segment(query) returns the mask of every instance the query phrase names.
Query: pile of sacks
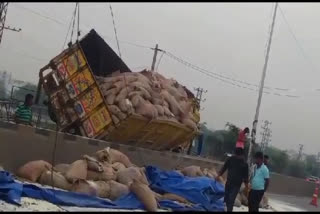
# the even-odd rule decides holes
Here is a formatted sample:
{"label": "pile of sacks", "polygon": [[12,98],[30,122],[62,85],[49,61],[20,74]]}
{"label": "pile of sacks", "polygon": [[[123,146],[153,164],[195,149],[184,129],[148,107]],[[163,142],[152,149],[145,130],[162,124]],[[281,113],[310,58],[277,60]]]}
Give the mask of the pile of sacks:
{"label": "pile of sacks", "polygon": [[149,183],[146,177],[144,167],[138,167],[132,163],[126,155],[117,150],[108,147],[98,151],[92,156],[85,155],[79,160],[77,160],[70,164],[58,164],[54,166],[47,162],[42,160],[38,160],[29,162],[20,167],[16,173],[20,180],[32,182],[37,182],[43,185],[53,186],[64,190],[82,193],[103,198],[107,198],[113,201],[131,192],[135,194],[139,200],[143,203],[147,211],[157,211],[158,207],[158,201],[166,199],[175,201],[191,207],[192,203],[180,196],[170,193],[165,193],[161,195],[152,191],[149,187]]}
{"label": "pile of sacks", "polygon": [[185,87],[181,85],[176,81],[172,79],[167,79],[158,73],[145,70],[140,72],[134,72],[126,73],[114,72],[111,76],[105,77],[95,77],[100,87],[106,101],[114,123],[117,124],[122,120],[132,114],[137,114],[152,120],[156,119],[163,120],[168,120],[181,123],[194,130],[197,130],[197,122],[192,113],[193,111],[193,107],[192,103],[188,97]]}
{"label": "pile of sacks", "polygon": [[[18,178],[31,182],[37,182],[43,185],[53,186],[64,190],[82,193],[103,198],[107,198],[113,201],[131,192],[135,194],[139,200],[143,203],[147,211],[157,211],[159,206],[158,201],[166,199],[175,201],[186,206],[192,206],[191,202],[180,196],[168,192],[163,194],[158,194],[150,189],[148,180],[145,174],[145,168],[134,165],[126,155],[117,150],[108,147],[98,151],[91,156],[86,155],[70,164],[58,164],[54,166],[47,162],[42,160],[30,161],[19,168],[16,173]],[[218,174],[214,168],[206,168],[202,169],[198,166],[179,167],[175,170],[182,175],[190,177],[197,177],[206,176],[215,180]],[[235,202],[235,206],[247,205],[247,200],[244,192],[244,188],[242,188]],[[221,177],[217,181],[225,185],[225,179]]]}

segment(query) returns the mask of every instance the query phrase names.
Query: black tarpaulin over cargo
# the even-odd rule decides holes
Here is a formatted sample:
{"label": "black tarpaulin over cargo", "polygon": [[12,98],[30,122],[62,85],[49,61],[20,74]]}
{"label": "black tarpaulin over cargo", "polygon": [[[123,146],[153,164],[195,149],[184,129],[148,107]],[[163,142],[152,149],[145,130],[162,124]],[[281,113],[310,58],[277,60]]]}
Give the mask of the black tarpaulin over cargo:
{"label": "black tarpaulin over cargo", "polygon": [[96,32],[93,28],[79,43],[86,57],[89,64],[94,75],[101,76],[105,76],[109,75],[113,72],[120,70],[120,72],[132,72],[128,67],[112,49]]}

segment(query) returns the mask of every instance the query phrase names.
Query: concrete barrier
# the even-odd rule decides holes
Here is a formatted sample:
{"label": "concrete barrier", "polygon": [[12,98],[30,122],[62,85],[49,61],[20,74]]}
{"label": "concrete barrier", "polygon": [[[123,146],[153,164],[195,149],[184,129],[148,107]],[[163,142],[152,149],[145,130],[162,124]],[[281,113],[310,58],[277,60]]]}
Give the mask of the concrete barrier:
{"label": "concrete barrier", "polygon": [[[4,122],[0,122],[0,163],[5,169],[14,173],[20,166],[29,161],[34,160],[45,160],[52,163],[53,159],[55,164],[62,163],[70,163],[80,158],[85,154],[92,154],[98,150],[109,146],[124,152],[137,166],[151,165],[155,165],[167,170],[190,165],[198,165],[202,167],[214,167],[219,170],[223,163],[203,158],[178,154],[176,153],[155,151],[128,145],[119,144],[114,142],[108,142],[62,133],[57,133],[53,131],[35,128],[17,124]],[[315,188],[315,184],[307,182],[302,179],[295,178],[277,174],[271,173],[271,181],[269,191],[272,193],[279,194],[311,197]]]}

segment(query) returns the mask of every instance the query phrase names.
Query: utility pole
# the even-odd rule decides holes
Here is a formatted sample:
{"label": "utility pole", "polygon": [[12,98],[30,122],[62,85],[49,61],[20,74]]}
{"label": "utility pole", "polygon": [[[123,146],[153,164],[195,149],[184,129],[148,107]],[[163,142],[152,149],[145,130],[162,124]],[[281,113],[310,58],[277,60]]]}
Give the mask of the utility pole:
{"label": "utility pole", "polygon": [[158,49],[158,44],[156,44],[155,48],[152,50],[154,50],[154,54],[152,63],[151,67],[151,71],[154,71],[155,66],[156,62],[157,54],[160,49]]}
{"label": "utility pole", "polygon": [[195,100],[196,98],[196,103],[199,110],[204,110],[199,108],[201,107],[200,104],[201,102],[205,102],[206,100],[207,99],[202,99],[202,97],[203,93],[207,93],[207,90],[202,89],[204,88],[197,87],[199,88],[195,88],[193,89],[197,92],[196,96]]}
{"label": "utility pole", "polygon": [[7,2],[1,2],[0,5],[0,45],[1,43],[4,30],[9,30],[17,32],[19,32],[22,30],[20,29],[11,28],[10,26],[5,26],[6,17],[8,8],[8,4],[10,3]]}
{"label": "utility pole", "polygon": [[261,132],[262,137],[261,142],[261,149],[264,153],[265,150],[268,146],[269,142],[271,142],[270,136],[271,138],[271,132],[272,132],[269,126],[270,124],[271,126],[271,122],[267,120],[265,120],[264,123],[261,128],[263,129],[263,132]]}
{"label": "utility pole", "polygon": [[268,63],[270,50],[271,46],[272,38],[275,22],[278,4],[279,3],[275,3],[275,7],[273,17],[270,34],[269,37],[267,51],[265,58],[265,63],[264,63],[262,75],[260,85],[259,94],[256,109],[255,115],[253,123],[253,127],[251,133],[251,141],[249,146],[248,157],[248,164],[250,168],[252,162],[251,158],[252,148],[253,144],[255,144],[256,132],[259,116],[260,107],[262,98],[264,85],[264,81],[266,76],[267,67]]}
{"label": "utility pole", "polygon": [[304,145],[300,144],[299,143],[299,147],[298,158],[297,158],[299,162],[301,160],[302,156],[303,149]]}

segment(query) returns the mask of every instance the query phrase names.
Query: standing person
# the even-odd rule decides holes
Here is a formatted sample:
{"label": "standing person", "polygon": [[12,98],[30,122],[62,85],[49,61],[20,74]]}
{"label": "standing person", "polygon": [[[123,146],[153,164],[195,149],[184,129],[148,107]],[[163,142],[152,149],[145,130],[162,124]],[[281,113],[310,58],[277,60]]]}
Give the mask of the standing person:
{"label": "standing person", "polygon": [[250,130],[247,126],[244,130],[240,130],[239,135],[238,133],[238,138],[236,144],[236,148],[240,148],[244,149],[246,139],[246,135],[250,133]]}
{"label": "standing person", "polygon": [[28,125],[32,125],[32,111],[31,107],[33,104],[33,96],[32,94],[28,94],[25,96],[25,100],[24,104],[18,106],[18,107],[15,112],[14,118],[16,123]]}
{"label": "standing person", "polygon": [[259,205],[263,197],[263,196],[267,189],[269,185],[269,172],[268,168],[264,165],[264,156],[262,152],[257,152],[254,157],[255,159],[255,166],[254,166],[251,178],[251,188],[249,193],[248,202],[249,212],[259,212]]}
{"label": "standing person", "polygon": [[236,197],[239,192],[242,183],[244,182],[247,188],[248,184],[248,165],[245,160],[244,154],[244,150],[241,148],[236,148],[235,151],[235,155],[234,155],[227,159],[219,173],[216,179],[217,180],[224,174],[226,170],[228,170],[227,179],[225,187],[224,203],[225,201],[227,209],[228,212],[232,212],[234,204]]}

